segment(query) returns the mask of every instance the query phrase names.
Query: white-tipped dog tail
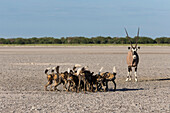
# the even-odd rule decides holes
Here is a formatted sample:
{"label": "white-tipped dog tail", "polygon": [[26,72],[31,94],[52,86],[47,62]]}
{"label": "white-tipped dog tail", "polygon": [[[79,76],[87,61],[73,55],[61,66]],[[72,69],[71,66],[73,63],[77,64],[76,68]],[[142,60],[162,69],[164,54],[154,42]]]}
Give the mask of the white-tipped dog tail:
{"label": "white-tipped dog tail", "polygon": [[100,73],[103,69],[103,68],[102,66],[101,69],[99,71]]}
{"label": "white-tipped dog tail", "polygon": [[52,70],[55,70],[56,68],[57,67],[53,67]]}
{"label": "white-tipped dog tail", "polygon": [[75,67],[78,68],[76,67],[81,67],[81,65],[79,64],[75,64],[74,68]]}
{"label": "white-tipped dog tail", "polygon": [[68,73],[70,73],[70,68],[68,68]]}
{"label": "white-tipped dog tail", "polygon": [[113,69],[113,73],[116,73],[116,69],[114,65]]}
{"label": "white-tipped dog tail", "polygon": [[83,68],[79,68],[77,71],[77,77],[79,75],[82,69]]}

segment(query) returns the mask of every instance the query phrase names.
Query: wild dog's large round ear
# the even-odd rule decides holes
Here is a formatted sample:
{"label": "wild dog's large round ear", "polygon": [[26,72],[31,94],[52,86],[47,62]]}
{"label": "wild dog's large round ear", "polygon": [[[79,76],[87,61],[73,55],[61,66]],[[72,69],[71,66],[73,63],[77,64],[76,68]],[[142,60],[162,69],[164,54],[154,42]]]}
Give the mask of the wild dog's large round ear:
{"label": "wild dog's large round ear", "polygon": [[70,74],[73,74],[73,72],[74,71],[70,70]]}
{"label": "wild dog's large round ear", "polygon": [[130,47],[127,48],[130,49]]}
{"label": "wild dog's large round ear", "polygon": [[140,47],[137,48],[140,49]]}

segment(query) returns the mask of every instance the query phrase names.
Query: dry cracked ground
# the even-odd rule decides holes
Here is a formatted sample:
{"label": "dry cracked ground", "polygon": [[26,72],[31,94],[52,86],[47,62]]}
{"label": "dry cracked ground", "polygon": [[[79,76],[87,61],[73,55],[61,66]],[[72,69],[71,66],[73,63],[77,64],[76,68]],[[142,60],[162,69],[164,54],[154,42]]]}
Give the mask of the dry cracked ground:
{"label": "dry cracked ground", "polygon": [[[126,58],[128,50],[126,46],[119,46],[96,47],[92,46],[80,47],[71,47],[58,46],[52,47],[21,47],[0,47],[0,112],[3,113],[13,112],[14,113],[38,112],[43,113],[45,112],[50,113],[71,112],[78,113],[82,112],[89,113],[97,112],[95,113],[105,113],[103,112],[112,113],[134,113],[143,113],[148,112],[161,113],[166,113],[170,112],[170,47],[154,47],[142,46],[140,50],[138,51],[140,58],[138,69],[138,76],[139,82],[134,82],[134,74],[132,75],[133,79],[132,82],[125,82],[126,77],[127,73],[127,69]],[[111,72],[113,67],[116,66],[117,74],[116,82],[117,84],[117,89],[114,93],[112,89],[113,84],[109,82],[109,92],[98,92],[94,93],[88,92],[86,95],[82,92],[78,93],[72,92],[58,91],[44,91],[44,85],[48,82],[44,71],[47,67],[60,66],[60,73],[68,69],[68,68],[72,68],[74,64],[80,64],[83,66],[89,66],[89,69],[97,74],[101,67],[104,67],[103,71]],[[62,85],[58,87],[62,89]]]}

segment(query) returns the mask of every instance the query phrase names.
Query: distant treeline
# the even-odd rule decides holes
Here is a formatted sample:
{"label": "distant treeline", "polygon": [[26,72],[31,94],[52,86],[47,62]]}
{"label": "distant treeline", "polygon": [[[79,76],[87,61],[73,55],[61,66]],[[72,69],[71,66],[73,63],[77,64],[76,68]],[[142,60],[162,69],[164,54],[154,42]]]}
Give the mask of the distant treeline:
{"label": "distant treeline", "polygon": [[[0,38],[0,44],[129,44],[129,41],[127,37],[105,37],[99,36],[97,37],[93,37],[89,38],[85,37],[63,37],[59,39],[60,38],[48,37],[43,37],[39,38],[35,37],[31,38],[11,38],[7,39],[3,38]],[[170,44],[170,38],[168,37],[162,37],[154,39],[153,39],[149,37],[139,37],[138,42],[140,44]],[[133,37],[135,38],[130,38],[133,44],[134,42],[135,44],[137,37]]]}

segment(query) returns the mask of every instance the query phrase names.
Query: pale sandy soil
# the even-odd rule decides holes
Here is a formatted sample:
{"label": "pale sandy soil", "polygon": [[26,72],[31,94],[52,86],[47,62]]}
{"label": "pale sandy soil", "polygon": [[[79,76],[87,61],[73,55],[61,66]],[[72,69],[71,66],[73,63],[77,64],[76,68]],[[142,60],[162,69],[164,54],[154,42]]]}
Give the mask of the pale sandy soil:
{"label": "pale sandy soil", "polygon": [[[139,82],[134,82],[134,74],[132,82],[125,82],[127,71],[126,56],[128,51],[126,47],[121,46],[119,47],[92,47],[87,47],[0,47],[0,111],[5,113],[10,112],[20,113],[21,112],[39,112],[41,113],[46,112],[50,113],[67,112],[78,112],[76,113],[85,112],[87,113],[92,112],[101,113],[105,112],[128,113],[137,112],[141,113],[148,112],[161,113],[159,112],[165,113],[170,112],[170,47],[143,47],[138,51],[140,58],[138,69],[138,74]],[[87,94],[81,93],[76,93],[61,91],[62,92],[57,92],[44,91],[44,86],[47,82],[46,76],[44,73],[45,68],[60,65],[60,71],[64,71],[68,69],[73,67],[73,65],[78,63],[84,66],[88,65],[90,70],[98,73],[99,69],[103,66],[104,67],[103,71],[107,71],[111,72],[113,67],[116,66],[117,73],[117,77],[116,81],[117,85],[116,93],[112,91],[112,83],[109,84],[110,91],[106,92],[100,92],[94,93],[88,92]],[[62,89],[62,85],[58,88]]]}

